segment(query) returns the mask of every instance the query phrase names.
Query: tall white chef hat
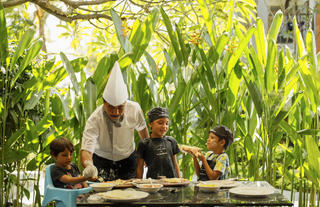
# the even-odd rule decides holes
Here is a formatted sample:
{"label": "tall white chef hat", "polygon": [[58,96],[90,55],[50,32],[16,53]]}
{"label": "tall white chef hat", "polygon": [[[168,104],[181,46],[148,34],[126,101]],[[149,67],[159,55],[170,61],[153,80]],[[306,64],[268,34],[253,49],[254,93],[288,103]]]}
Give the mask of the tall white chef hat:
{"label": "tall white chef hat", "polygon": [[126,85],[123,79],[123,78],[118,62],[116,61],[113,67],[107,83],[103,93],[103,99],[113,106],[117,106],[123,104],[128,98],[127,86]]}

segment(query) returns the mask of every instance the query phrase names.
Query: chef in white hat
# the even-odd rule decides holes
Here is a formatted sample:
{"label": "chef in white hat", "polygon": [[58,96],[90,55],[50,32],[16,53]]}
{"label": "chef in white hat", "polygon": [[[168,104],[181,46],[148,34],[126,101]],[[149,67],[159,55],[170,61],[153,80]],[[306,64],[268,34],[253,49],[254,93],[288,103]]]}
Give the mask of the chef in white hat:
{"label": "chef in white hat", "polygon": [[134,129],[136,129],[141,139],[149,136],[143,113],[139,104],[135,102],[128,100],[128,95],[127,88],[122,75],[118,62],[115,62],[111,72],[110,76],[103,93],[103,105],[99,106],[91,115],[88,119],[83,134],[81,152],[81,161],[84,168],[85,168],[83,174],[89,177],[95,177],[99,176],[105,180],[128,179],[136,177],[137,156],[135,150],[134,133]]}

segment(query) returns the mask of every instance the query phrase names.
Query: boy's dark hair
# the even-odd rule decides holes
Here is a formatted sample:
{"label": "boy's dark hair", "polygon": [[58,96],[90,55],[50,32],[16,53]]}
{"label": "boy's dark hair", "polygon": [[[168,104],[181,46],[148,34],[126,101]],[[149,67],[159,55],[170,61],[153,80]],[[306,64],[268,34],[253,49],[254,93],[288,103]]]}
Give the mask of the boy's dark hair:
{"label": "boy's dark hair", "polygon": [[233,134],[231,130],[225,126],[224,125],[221,125],[217,126],[210,130],[210,132],[214,133],[219,139],[219,140],[224,139],[225,141],[225,143],[224,148],[226,149],[232,144],[233,140]]}
{"label": "boy's dark hair", "polygon": [[69,139],[62,137],[61,137],[53,140],[50,144],[50,153],[52,156],[56,156],[61,152],[65,151],[65,149],[67,149],[72,153],[74,151],[74,147],[72,143]]}

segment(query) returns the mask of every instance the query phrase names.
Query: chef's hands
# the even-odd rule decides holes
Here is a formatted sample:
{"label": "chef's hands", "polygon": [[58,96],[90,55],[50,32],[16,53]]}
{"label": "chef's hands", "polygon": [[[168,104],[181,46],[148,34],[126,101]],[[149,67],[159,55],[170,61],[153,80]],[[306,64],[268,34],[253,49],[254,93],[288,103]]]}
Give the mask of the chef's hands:
{"label": "chef's hands", "polygon": [[89,178],[88,180],[93,181],[97,179],[98,175],[98,171],[97,169],[93,164],[92,160],[85,160],[84,163],[86,166],[83,172],[83,175]]}

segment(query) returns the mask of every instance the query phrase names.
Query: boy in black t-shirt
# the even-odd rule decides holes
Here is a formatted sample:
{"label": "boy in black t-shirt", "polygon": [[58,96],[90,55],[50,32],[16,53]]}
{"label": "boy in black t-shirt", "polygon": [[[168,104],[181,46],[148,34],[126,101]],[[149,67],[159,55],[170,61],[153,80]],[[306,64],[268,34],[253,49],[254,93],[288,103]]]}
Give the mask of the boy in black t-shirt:
{"label": "boy in black t-shirt", "polygon": [[150,138],[145,138],[140,140],[137,151],[138,157],[138,164],[136,172],[138,178],[142,178],[143,174],[143,167],[145,162],[148,168],[147,174],[147,178],[151,178],[156,179],[160,176],[165,176],[168,178],[180,177],[180,172],[176,157],[176,154],[180,152],[178,145],[175,139],[170,136],[166,136],[169,126],[169,116],[167,108],[156,107],[151,110],[147,113],[149,120],[149,125],[152,131],[151,132]]}
{"label": "boy in black t-shirt", "polygon": [[67,188],[71,189],[88,187],[85,181],[90,180],[92,181],[96,179],[84,176],[80,176],[80,171],[76,164],[71,163],[72,159],[72,155],[74,150],[73,144],[68,139],[61,137],[63,138],[58,138],[53,140],[50,144],[50,153],[53,158],[56,162],[51,171],[51,176],[54,186],[60,188]]}

